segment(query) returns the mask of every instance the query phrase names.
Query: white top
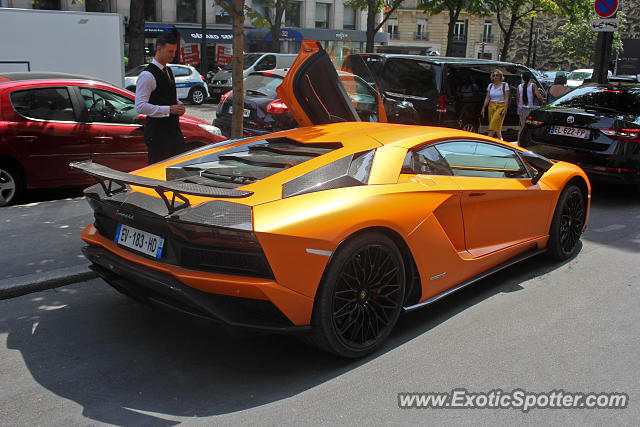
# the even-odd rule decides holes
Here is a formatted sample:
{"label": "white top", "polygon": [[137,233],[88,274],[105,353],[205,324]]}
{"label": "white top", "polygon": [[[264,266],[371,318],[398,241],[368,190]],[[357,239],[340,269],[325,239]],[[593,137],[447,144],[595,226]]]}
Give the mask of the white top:
{"label": "white top", "polygon": [[[168,117],[170,114],[170,106],[162,106],[151,104],[149,102],[150,95],[156,88],[156,81],[154,75],[147,71],[144,71],[139,74],[136,84],[135,105],[138,114],[143,114],[155,118]],[[164,72],[164,68],[155,58],[151,60],[151,64],[157,67]],[[178,99],[178,103],[181,104],[181,103]]]}
{"label": "white top", "polygon": [[523,93],[523,89],[524,83],[521,83],[518,87],[518,111],[520,111],[524,106],[529,107],[534,107],[534,96],[535,98],[534,89],[534,84],[530,83],[527,87],[527,103],[525,106],[523,99],[524,98]]}
{"label": "white top", "polygon": [[492,83],[488,86],[487,90],[490,96],[490,102],[500,103],[504,103],[505,99],[505,95],[509,92],[509,86],[505,83],[503,83],[496,88],[494,84]]}

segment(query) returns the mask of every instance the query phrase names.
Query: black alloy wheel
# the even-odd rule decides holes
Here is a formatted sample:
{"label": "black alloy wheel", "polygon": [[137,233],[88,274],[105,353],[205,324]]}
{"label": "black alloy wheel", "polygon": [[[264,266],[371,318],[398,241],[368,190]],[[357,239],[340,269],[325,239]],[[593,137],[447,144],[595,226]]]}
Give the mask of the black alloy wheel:
{"label": "black alloy wheel", "polygon": [[559,198],[551,225],[549,244],[548,245],[549,253],[555,260],[565,260],[576,254],[580,247],[579,242],[586,219],[587,209],[586,196],[578,186],[574,185],[570,185],[564,189]]}
{"label": "black alloy wheel", "polygon": [[402,309],[405,291],[405,271],[401,253],[391,239],[381,233],[369,233],[357,237],[348,242],[339,251],[329,265],[327,273],[317,293],[312,321],[312,337],[314,344],[328,351],[344,357],[361,357],[374,351],[387,337],[395,325]]}

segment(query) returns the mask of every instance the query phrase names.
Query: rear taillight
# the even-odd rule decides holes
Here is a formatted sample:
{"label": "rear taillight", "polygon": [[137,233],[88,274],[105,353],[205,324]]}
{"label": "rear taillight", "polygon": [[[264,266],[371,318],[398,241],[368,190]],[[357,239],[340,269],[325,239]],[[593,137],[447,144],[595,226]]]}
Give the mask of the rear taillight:
{"label": "rear taillight", "polygon": [[228,91],[228,92],[222,95],[220,99],[220,102],[221,104],[225,102],[225,101],[232,93],[232,91]]}
{"label": "rear taillight", "polygon": [[442,95],[438,98],[437,105],[436,109],[437,113],[446,113],[447,111],[446,103],[447,101],[447,95],[445,94],[446,95]]}
{"label": "rear taillight", "polygon": [[267,113],[272,114],[283,114],[287,112],[288,108],[286,104],[280,99],[276,99],[267,105],[266,110]]}
{"label": "rear taillight", "polygon": [[640,129],[600,129],[601,132],[610,137],[614,139],[635,142],[640,142]]}
{"label": "rear taillight", "polygon": [[205,82],[206,82],[206,80],[204,76],[201,76],[202,81]]}
{"label": "rear taillight", "polygon": [[533,127],[538,127],[542,125],[543,123],[542,121],[536,120],[531,117],[533,116],[528,116],[525,121],[525,124],[530,126]]}

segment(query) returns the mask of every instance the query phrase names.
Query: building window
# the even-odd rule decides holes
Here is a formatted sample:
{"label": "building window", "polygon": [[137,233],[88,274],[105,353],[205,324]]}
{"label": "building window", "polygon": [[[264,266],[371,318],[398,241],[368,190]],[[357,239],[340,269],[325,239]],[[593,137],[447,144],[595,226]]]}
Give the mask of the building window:
{"label": "building window", "polygon": [[493,43],[492,26],[492,21],[490,20],[485,20],[484,23],[483,31],[482,42],[489,43]]}
{"label": "building window", "polygon": [[285,12],[285,25],[289,27],[300,27],[300,8],[301,2],[295,1],[289,7]]}
{"label": "building window", "polygon": [[156,14],[156,0],[144,0],[144,5],[145,21],[159,21]]}
{"label": "building window", "polygon": [[316,3],[315,28],[329,28],[329,17],[330,5],[322,3]]}
{"label": "building window", "polygon": [[466,24],[467,20],[459,20],[455,23],[454,30],[454,35],[453,40],[456,41],[466,41],[467,36],[466,29]]}
{"label": "building window", "polygon": [[387,31],[390,35],[391,40],[392,39],[399,39],[398,32],[398,19],[396,18],[389,18],[387,22]]}
{"label": "building window", "polygon": [[355,30],[356,28],[356,13],[355,9],[346,7],[344,9],[344,13],[343,28],[346,29],[350,29]]}
{"label": "building window", "polygon": [[225,9],[220,6],[216,6],[215,10],[216,12],[216,23],[221,24],[219,23],[226,24],[230,24],[232,23],[232,19],[230,13],[228,13]]}
{"label": "building window", "polygon": [[176,6],[177,16],[177,22],[193,23],[197,23],[197,14],[196,16],[197,7],[196,0],[177,0]]}
{"label": "building window", "polygon": [[61,10],[61,0],[34,0],[32,4],[33,9],[54,10]]}
{"label": "building window", "polygon": [[427,29],[427,19],[422,18],[418,18],[416,21],[416,31],[414,35],[414,39],[417,40],[429,40]]}

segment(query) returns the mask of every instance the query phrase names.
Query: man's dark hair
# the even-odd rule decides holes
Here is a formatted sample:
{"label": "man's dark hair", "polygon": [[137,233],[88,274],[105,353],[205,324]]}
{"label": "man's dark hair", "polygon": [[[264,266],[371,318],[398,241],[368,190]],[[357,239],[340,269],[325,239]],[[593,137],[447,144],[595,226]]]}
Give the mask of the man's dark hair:
{"label": "man's dark hair", "polygon": [[565,85],[567,83],[567,79],[565,75],[563,74],[556,74],[554,81],[554,85],[555,84]]}
{"label": "man's dark hair", "polygon": [[157,39],[156,43],[156,47],[161,46],[163,46],[167,44],[173,44],[171,45],[177,44],[177,38],[175,34],[171,33],[165,33],[160,35]]}

